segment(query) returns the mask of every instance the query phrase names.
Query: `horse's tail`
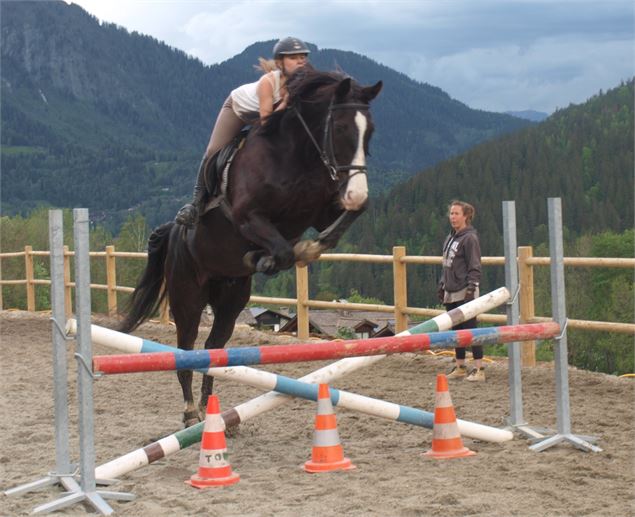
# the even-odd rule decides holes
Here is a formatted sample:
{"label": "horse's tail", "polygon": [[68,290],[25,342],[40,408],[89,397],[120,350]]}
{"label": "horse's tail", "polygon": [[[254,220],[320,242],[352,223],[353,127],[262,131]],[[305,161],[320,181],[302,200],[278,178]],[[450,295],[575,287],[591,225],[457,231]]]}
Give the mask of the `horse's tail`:
{"label": "horse's tail", "polygon": [[170,221],[153,230],[148,241],[148,258],[145,270],[140,278],[134,291],[125,308],[126,316],[118,327],[119,332],[129,333],[140,325],[154,313],[168,294],[163,288],[164,272],[164,267],[167,254],[171,230],[175,223]]}

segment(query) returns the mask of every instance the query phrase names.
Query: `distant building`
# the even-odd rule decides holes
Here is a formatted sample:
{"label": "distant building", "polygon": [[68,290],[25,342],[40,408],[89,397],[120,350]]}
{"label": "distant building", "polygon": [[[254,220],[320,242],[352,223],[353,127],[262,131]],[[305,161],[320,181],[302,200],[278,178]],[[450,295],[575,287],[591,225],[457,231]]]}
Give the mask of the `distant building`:
{"label": "distant building", "polygon": [[[391,328],[394,336],[394,317],[391,315],[373,312],[357,311],[311,310],[309,314],[309,333],[328,338],[335,338],[344,332],[349,333],[356,338],[363,339],[375,337],[379,329],[383,336],[388,336]],[[297,316],[293,316],[285,325],[280,327],[280,332],[297,333]]]}
{"label": "distant building", "polygon": [[395,330],[394,321],[389,321],[391,322],[388,322],[382,327],[375,331],[375,332],[372,337],[391,337],[395,335]]}
{"label": "distant building", "polygon": [[[309,333],[317,336],[330,339],[341,337],[364,339],[375,337],[387,337],[395,334],[394,315],[364,311],[338,310],[311,310],[309,314]],[[284,333],[297,334],[297,315],[288,313],[285,309],[276,310],[260,307],[251,307],[243,309],[237,319],[236,324],[248,325],[253,328]],[[213,325],[213,314],[211,310],[205,310],[201,321],[203,325]]]}
{"label": "distant building", "polygon": [[[293,317],[283,310],[278,311],[260,307],[251,307],[243,309],[236,320],[236,324],[241,325],[246,325],[263,330],[277,331]],[[208,305],[208,309],[204,311],[201,323],[212,326],[214,317],[212,312]]]}
{"label": "distant building", "polygon": [[288,323],[292,318],[289,314],[281,311],[277,311],[260,307],[254,307],[248,309],[255,321],[255,327],[264,330],[272,330],[277,332],[282,327]]}

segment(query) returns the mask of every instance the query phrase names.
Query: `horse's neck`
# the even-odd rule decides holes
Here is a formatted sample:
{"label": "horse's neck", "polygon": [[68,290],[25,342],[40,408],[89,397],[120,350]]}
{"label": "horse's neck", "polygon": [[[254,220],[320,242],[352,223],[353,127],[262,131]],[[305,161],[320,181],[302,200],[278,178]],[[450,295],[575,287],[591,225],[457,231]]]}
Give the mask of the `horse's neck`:
{"label": "horse's neck", "polygon": [[[286,131],[282,138],[283,146],[286,144],[288,149],[288,142],[293,142],[291,151],[299,162],[303,164],[305,168],[314,169],[324,167],[322,160],[321,153],[325,151],[323,148],[324,128],[323,124],[316,125],[316,124],[309,125],[308,121],[306,121],[308,128],[304,126],[300,120],[296,116],[294,123],[290,124],[285,127]],[[325,115],[320,117],[325,119]]]}

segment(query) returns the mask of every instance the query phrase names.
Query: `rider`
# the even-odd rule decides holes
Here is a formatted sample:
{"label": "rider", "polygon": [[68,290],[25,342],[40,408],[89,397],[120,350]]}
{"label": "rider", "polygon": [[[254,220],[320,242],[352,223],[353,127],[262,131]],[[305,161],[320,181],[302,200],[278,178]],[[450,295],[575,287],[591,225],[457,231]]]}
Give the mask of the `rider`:
{"label": "rider", "polygon": [[286,86],[287,78],[295,71],[307,63],[310,51],[303,41],[294,37],[287,37],[278,41],[273,48],[273,61],[260,58],[258,68],[265,74],[256,82],[243,85],[233,90],[222,106],[217,118],[205,153],[201,162],[191,204],[187,204],[180,209],[175,218],[177,223],[190,227],[197,223],[202,209],[201,205],[205,192],[204,178],[207,160],[212,157],[235,137],[244,126],[252,124],[258,120],[262,121],[273,112],[286,108],[288,97]]}

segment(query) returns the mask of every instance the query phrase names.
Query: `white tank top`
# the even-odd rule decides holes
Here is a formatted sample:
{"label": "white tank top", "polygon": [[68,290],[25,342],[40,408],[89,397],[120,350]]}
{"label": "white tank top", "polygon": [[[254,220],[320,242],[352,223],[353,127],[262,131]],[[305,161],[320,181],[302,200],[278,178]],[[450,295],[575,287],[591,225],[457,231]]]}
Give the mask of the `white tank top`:
{"label": "white tank top", "polygon": [[[232,99],[232,106],[234,111],[238,117],[247,122],[251,122],[259,118],[259,99],[257,89],[260,80],[255,82],[243,85],[233,90],[230,95]],[[281,100],[280,90],[281,74],[281,70],[275,70],[271,72],[273,79],[273,103],[274,105]]]}

